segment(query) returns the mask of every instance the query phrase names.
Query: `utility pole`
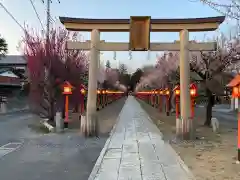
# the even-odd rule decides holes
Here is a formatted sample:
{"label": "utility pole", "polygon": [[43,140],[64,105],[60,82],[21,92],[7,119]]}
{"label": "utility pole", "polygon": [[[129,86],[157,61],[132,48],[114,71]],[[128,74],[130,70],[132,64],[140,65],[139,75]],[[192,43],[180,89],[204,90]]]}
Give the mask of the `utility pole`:
{"label": "utility pole", "polygon": [[[46,38],[46,42],[45,46],[46,50],[46,54],[45,71],[45,82],[44,91],[46,99],[47,104],[49,105],[48,110],[48,117],[50,121],[54,121],[54,108],[53,110],[54,104],[52,88],[52,81],[50,74],[51,65],[50,48],[49,43],[50,33],[50,29],[51,13],[50,5],[52,2],[52,0],[45,0],[47,1],[42,0],[43,3],[47,2],[46,3]],[[60,3],[60,0],[57,1]]]}
{"label": "utility pole", "polygon": [[[46,0],[46,13],[47,13],[46,20],[46,37],[47,41],[49,38],[50,28],[51,14],[51,6],[50,6],[52,2],[52,0]],[[42,1],[42,3],[45,3],[45,1],[43,0]],[[60,0],[56,0],[58,1],[59,4],[60,2]]]}
{"label": "utility pole", "polygon": [[47,0],[47,4],[46,2],[47,6],[47,12],[46,27],[46,37],[47,43],[48,45],[49,38],[50,24],[50,8],[51,0]]}

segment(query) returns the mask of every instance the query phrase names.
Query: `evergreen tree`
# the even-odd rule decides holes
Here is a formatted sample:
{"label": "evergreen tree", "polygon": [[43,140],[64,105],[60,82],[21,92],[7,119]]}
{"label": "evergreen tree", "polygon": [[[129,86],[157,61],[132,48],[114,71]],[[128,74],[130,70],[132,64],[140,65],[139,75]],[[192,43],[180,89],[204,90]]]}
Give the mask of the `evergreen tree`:
{"label": "evergreen tree", "polygon": [[6,40],[4,38],[0,37],[0,60],[2,56],[5,56],[8,50]]}
{"label": "evergreen tree", "polygon": [[105,64],[106,68],[111,68],[111,65],[109,60],[107,60],[106,65]]}

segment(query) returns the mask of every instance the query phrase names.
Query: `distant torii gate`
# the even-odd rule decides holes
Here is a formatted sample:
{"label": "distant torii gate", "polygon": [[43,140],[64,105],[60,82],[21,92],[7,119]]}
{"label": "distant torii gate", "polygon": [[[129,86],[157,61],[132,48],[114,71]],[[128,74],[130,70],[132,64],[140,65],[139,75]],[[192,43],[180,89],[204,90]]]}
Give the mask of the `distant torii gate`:
{"label": "distant torii gate", "polygon": [[[200,43],[189,42],[189,32],[206,31],[212,31],[216,30],[225,18],[224,16],[203,18],[179,19],[152,19],[148,16],[134,16],[129,19],[92,19],[76,18],[60,17],[60,21],[68,30],[77,31],[91,31],[91,41],[81,42],[68,42],[67,48],[72,50],[75,49],[90,50],[90,60],[89,77],[88,98],[91,102],[91,106],[96,105],[96,85],[97,69],[99,58],[99,51],[153,51],[180,51],[180,84],[181,92],[180,90],[181,110],[181,117],[184,122],[188,122],[190,115],[190,94],[189,90],[190,78],[190,70],[189,51],[209,51],[216,50],[217,46],[216,42]],[[170,43],[150,43],[150,32],[180,32],[180,42]],[[121,43],[100,41],[100,32],[130,32],[130,43]],[[87,107],[88,111],[95,111],[96,108],[92,107]]]}

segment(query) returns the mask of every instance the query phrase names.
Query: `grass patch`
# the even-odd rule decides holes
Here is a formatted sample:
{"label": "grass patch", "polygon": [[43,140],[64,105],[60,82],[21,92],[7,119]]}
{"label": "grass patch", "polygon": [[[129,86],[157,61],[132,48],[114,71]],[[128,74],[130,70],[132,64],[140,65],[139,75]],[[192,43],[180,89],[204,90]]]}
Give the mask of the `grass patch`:
{"label": "grass patch", "polygon": [[28,126],[30,129],[38,133],[44,133],[45,134],[50,133],[49,129],[42,124],[43,123],[37,122],[39,123],[29,124]]}

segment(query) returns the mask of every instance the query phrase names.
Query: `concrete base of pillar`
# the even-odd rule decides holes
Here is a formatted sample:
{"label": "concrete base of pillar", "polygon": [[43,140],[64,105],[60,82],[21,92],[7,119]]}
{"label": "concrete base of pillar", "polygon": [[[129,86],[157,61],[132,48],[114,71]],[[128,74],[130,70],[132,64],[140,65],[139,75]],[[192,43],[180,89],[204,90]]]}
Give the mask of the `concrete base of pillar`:
{"label": "concrete base of pillar", "polygon": [[195,132],[193,120],[189,118],[188,120],[178,119],[177,118],[176,125],[176,136],[178,139],[185,140],[193,140],[197,137],[195,137]]}
{"label": "concrete base of pillar", "polygon": [[176,134],[178,137],[181,133],[181,125],[182,123],[180,118],[177,118],[176,121]]}
{"label": "concrete base of pillar", "polygon": [[86,116],[85,115],[81,115],[80,119],[81,118],[80,122],[81,120],[80,125],[80,129],[82,133],[84,132],[86,124],[87,124],[86,120]]}
{"label": "concrete base of pillar", "polygon": [[80,130],[81,128],[81,133],[86,137],[94,137],[92,136],[98,137],[98,132],[99,134],[98,130],[99,126],[98,128],[98,117],[95,115],[88,115],[88,117],[86,116],[81,116],[81,125]]}

